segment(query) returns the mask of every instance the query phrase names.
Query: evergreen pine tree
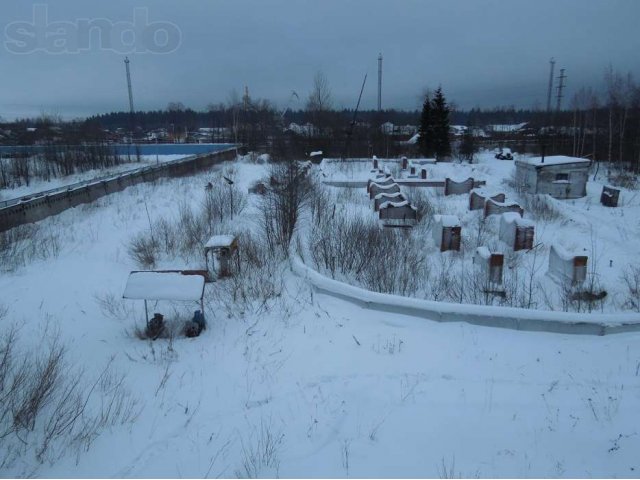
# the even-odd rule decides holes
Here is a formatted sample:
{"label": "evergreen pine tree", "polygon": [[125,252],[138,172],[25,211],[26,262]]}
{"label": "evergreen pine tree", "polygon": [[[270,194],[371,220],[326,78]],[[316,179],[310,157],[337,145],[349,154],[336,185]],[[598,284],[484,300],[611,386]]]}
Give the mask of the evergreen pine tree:
{"label": "evergreen pine tree", "polygon": [[432,144],[436,159],[440,161],[445,159],[451,156],[451,148],[449,138],[449,109],[440,86],[435,92],[434,97],[431,103],[431,114],[433,134]]}
{"label": "evergreen pine tree", "polygon": [[418,143],[421,155],[426,158],[430,158],[434,156],[433,139],[433,121],[431,107],[431,101],[428,94],[427,94],[424,101],[421,116],[419,132],[420,136],[419,135]]}

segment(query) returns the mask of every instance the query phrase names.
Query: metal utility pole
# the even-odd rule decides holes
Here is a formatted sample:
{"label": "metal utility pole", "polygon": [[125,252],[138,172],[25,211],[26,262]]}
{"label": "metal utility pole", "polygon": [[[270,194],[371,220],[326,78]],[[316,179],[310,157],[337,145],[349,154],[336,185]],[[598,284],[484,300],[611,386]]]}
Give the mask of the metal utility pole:
{"label": "metal utility pole", "polygon": [[383,58],[381,52],[378,57],[378,90],[377,107],[379,113],[381,111],[382,97],[382,64]]}
{"label": "metal utility pole", "polygon": [[556,112],[559,112],[561,108],[561,101],[563,97],[563,90],[565,86],[564,81],[567,77],[564,73],[566,69],[560,69],[560,74],[558,78],[559,82],[557,89],[558,89],[557,97]]}
{"label": "metal utility pole", "polygon": [[553,85],[553,80],[555,61],[553,57],[550,60],[550,71],[548,87],[547,108],[547,113],[550,113],[551,109],[551,100]]}
{"label": "metal utility pole", "polygon": [[134,116],[134,107],[132,90],[132,86],[130,70],[130,60],[126,56],[124,62],[125,63],[127,82],[129,102],[130,118],[131,142],[133,142]]}

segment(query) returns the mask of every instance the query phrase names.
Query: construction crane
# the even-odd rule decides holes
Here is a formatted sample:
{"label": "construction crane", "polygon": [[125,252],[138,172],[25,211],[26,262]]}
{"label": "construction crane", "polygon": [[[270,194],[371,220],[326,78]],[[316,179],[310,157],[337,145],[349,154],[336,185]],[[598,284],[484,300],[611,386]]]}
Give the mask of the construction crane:
{"label": "construction crane", "polygon": [[126,75],[128,91],[129,103],[130,122],[131,138],[131,144],[133,141],[134,119],[134,107],[132,90],[132,86],[130,70],[130,60],[126,56],[124,62],[125,63]]}
{"label": "construction crane", "polygon": [[284,109],[280,115],[280,120],[282,124],[284,122],[284,118],[286,114],[289,110],[294,97],[299,101],[299,97],[297,93],[298,92],[292,91],[287,103]]}
{"label": "construction crane", "polygon": [[343,161],[345,159],[348,153],[353,133],[356,124],[358,111],[367,78],[367,74],[365,74],[361,89],[357,103],[354,113],[353,118],[347,131],[346,134],[347,135],[343,152],[342,157]]}

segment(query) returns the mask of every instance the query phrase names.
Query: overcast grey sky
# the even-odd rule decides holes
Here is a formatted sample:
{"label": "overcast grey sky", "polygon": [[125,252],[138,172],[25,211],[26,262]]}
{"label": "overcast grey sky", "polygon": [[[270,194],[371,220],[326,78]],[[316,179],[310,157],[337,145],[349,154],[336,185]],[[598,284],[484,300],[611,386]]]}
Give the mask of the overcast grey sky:
{"label": "overcast grey sky", "polygon": [[[546,104],[549,58],[556,57],[556,76],[561,68],[567,68],[567,98],[582,85],[600,86],[603,71],[610,62],[619,71],[640,73],[639,1],[635,0],[422,0],[134,0],[60,0],[50,1],[0,0],[3,41],[0,50],[0,117],[9,118],[46,112],[71,117],[128,108],[123,52],[135,48],[145,51],[129,53],[136,109],[163,108],[172,100],[200,110],[209,103],[226,101],[231,91],[249,87],[252,97],[266,97],[284,106],[294,89],[303,100],[292,107],[302,107],[316,70],[326,73],[338,106],[354,107],[364,73],[370,74],[362,101],[365,108],[374,108],[377,96],[377,54],[384,54],[383,107],[416,109],[421,90],[441,84],[448,98],[462,107]],[[116,24],[114,32],[124,32],[119,44],[98,38],[107,27],[104,19]],[[83,23],[92,27],[91,43],[84,43]],[[135,23],[135,33],[126,28]],[[164,48],[171,53],[153,53]]]}

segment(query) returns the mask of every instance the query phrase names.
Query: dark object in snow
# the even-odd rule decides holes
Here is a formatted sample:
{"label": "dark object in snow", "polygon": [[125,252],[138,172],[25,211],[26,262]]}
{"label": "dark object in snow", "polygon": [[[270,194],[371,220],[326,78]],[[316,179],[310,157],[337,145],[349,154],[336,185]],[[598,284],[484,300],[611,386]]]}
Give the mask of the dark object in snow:
{"label": "dark object in snow", "polygon": [[401,160],[402,168],[402,170],[407,170],[408,166],[408,160],[406,156],[403,156]]}
{"label": "dark object in snow", "polygon": [[498,153],[496,153],[495,158],[501,160],[513,160],[513,156],[510,150],[506,149],[507,150],[503,149]]}
{"label": "dark object in snow", "polygon": [[202,330],[199,325],[195,322],[194,321],[190,321],[185,324],[184,331],[184,335],[189,338],[193,338],[199,336]]}
{"label": "dark object in snow", "polygon": [[158,313],[154,313],[154,317],[149,320],[145,332],[148,338],[155,340],[161,335],[164,330],[165,325],[164,324],[164,318],[162,314]]}
{"label": "dark object in snow", "polygon": [[607,292],[603,290],[603,291],[597,293],[589,291],[579,291],[572,294],[572,300],[578,300],[590,302],[602,300],[607,296]]}
{"label": "dark object in snow", "polygon": [[262,182],[258,182],[254,184],[248,189],[249,194],[265,195],[267,193],[267,189],[266,185]]}
{"label": "dark object in snow", "polygon": [[421,172],[420,177],[422,179],[426,179],[427,177],[427,170],[423,168],[422,170],[421,168]]}
{"label": "dark object in snow", "polygon": [[214,185],[210,182],[208,182],[205,187],[205,190],[209,191],[212,190],[213,186]]}
{"label": "dark object in snow", "polygon": [[205,318],[201,310],[197,310],[194,312],[194,316],[192,320],[192,321],[199,325],[201,330],[207,329],[206,328],[206,323]]}
{"label": "dark object in snow", "polygon": [[601,204],[608,207],[617,207],[620,193],[620,190],[607,186],[603,186],[603,188],[600,199]]}

